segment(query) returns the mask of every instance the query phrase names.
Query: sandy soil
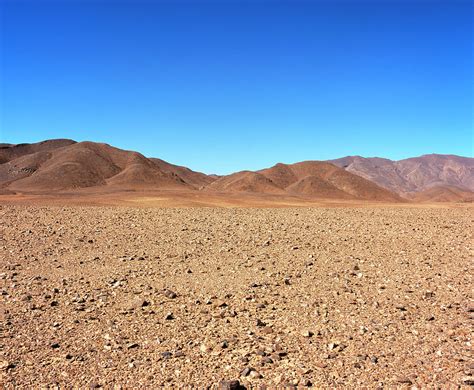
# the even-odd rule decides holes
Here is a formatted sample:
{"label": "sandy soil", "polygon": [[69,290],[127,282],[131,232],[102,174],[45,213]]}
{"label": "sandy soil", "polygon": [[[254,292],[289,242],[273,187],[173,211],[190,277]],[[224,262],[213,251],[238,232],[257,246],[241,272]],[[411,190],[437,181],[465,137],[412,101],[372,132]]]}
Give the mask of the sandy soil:
{"label": "sandy soil", "polygon": [[[163,208],[14,205],[4,203],[0,207],[0,241],[2,309],[0,356],[0,383],[7,388],[29,388],[54,385],[105,388],[116,386],[149,388],[160,385],[214,385],[235,379],[243,386],[259,385],[370,386],[468,386],[474,384],[471,336],[474,307],[472,299],[472,232],[474,216],[472,207],[387,207],[383,206],[300,208]],[[237,382],[225,382],[226,388],[236,388]]]}

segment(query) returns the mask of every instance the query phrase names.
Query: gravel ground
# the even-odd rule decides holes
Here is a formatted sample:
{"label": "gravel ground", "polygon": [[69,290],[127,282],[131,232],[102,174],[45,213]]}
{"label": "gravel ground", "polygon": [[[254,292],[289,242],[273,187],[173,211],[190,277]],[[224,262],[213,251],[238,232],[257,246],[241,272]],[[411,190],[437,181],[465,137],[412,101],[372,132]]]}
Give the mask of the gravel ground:
{"label": "gravel ground", "polygon": [[399,207],[267,209],[76,207],[0,206],[1,309],[0,386],[30,388],[42,386],[123,388],[177,385],[237,387],[237,382],[246,387],[263,385],[361,387],[418,386],[466,387],[474,383],[471,336],[474,313],[472,290],[472,232],[474,216],[471,208],[407,208]]}

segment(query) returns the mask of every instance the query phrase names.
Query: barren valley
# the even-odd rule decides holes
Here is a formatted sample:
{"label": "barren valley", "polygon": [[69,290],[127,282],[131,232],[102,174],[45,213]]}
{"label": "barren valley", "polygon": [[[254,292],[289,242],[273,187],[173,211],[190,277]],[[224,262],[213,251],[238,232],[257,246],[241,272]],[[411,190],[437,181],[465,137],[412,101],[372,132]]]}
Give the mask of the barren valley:
{"label": "barren valley", "polygon": [[0,205],[0,241],[2,306],[0,382],[5,388],[71,387],[112,388],[219,385],[226,389],[267,385],[343,387],[431,386],[454,387],[474,384],[472,352],[472,236],[474,216],[470,205],[437,207],[366,205],[362,207],[277,208],[169,208],[4,204]]}

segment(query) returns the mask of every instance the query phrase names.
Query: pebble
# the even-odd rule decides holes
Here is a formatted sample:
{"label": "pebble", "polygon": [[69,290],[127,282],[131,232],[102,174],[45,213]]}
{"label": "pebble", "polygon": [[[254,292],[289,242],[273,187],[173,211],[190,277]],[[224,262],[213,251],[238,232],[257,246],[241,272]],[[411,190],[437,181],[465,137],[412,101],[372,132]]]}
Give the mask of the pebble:
{"label": "pebble", "polygon": [[467,385],[468,386],[474,386],[474,377],[470,376],[465,376],[467,377],[463,377],[462,380],[463,384]]}
{"label": "pebble", "polygon": [[258,379],[262,378],[262,375],[261,374],[254,370],[252,370],[249,374],[250,377],[254,379]]}
{"label": "pebble", "polygon": [[242,386],[238,380],[224,380],[220,382],[218,387],[219,389],[220,390],[241,390],[246,388]]}
{"label": "pebble", "polygon": [[412,384],[412,380],[410,378],[403,376],[399,377],[395,380],[399,383],[406,384]]}
{"label": "pebble", "polygon": [[168,359],[172,357],[172,353],[168,351],[164,351],[166,352],[162,352],[161,355],[163,359]]}
{"label": "pebble", "polygon": [[177,294],[171,290],[167,289],[168,290],[165,290],[164,294],[167,298],[172,299],[176,298],[177,296]]}
{"label": "pebble", "polygon": [[265,327],[266,325],[267,324],[262,321],[263,320],[257,319],[256,324],[257,327]]}

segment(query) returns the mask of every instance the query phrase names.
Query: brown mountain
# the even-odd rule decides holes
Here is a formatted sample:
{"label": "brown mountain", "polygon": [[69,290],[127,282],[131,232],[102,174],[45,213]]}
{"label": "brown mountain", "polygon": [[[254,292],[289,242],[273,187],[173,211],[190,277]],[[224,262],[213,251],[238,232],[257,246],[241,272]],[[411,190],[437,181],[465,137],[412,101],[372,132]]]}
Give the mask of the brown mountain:
{"label": "brown mountain", "polygon": [[151,161],[164,172],[174,174],[178,176],[183,179],[186,183],[190,184],[196,188],[202,188],[216,180],[217,177],[214,175],[207,175],[203,173],[194,171],[186,167],[176,165],[172,164],[160,159],[156,158],[150,158]]}
{"label": "brown mountain", "polygon": [[68,139],[56,139],[52,140],[48,140],[36,143],[28,144],[19,144],[15,145],[9,144],[0,144],[0,164],[4,163],[22,156],[38,152],[46,152],[65,146],[71,145],[76,143],[75,141]]}
{"label": "brown mountain", "polygon": [[374,182],[383,187],[402,195],[410,197],[415,193],[427,190],[434,187],[447,188],[455,187],[463,191],[474,191],[474,159],[470,158],[450,155],[431,154],[397,161],[380,158],[365,158],[358,156],[351,156],[329,161],[344,169]]}
{"label": "brown mountain", "polygon": [[272,180],[259,173],[248,171],[243,171],[220,177],[205,188],[207,190],[221,192],[246,192],[266,194],[284,194],[285,192],[282,188],[278,187]]}
{"label": "brown mountain", "polygon": [[399,195],[417,201],[471,201],[474,197],[474,159],[449,155],[429,155],[397,161],[380,158],[346,157],[328,162],[320,161],[308,161],[291,164],[277,164],[273,167],[256,171],[244,171],[225,176],[208,175],[155,158],[148,158],[137,152],[122,150],[106,144],[89,142],[77,142],[66,139],[57,139],[31,144],[0,144],[0,194],[36,192],[44,193],[87,188],[120,190],[137,189],[203,190],[207,192],[265,194],[290,196],[308,199],[340,199],[396,202],[402,200]]}
{"label": "brown mountain", "polygon": [[[204,175],[185,169],[186,175],[180,176],[177,167],[170,164],[168,168],[160,168],[168,163],[155,161],[135,152],[122,150],[105,144],[89,142],[82,142],[78,143],[68,140],[53,140],[34,144],[12,145],[0,149],[0,157],[4,161],[0,166],[0,187],[7,190],[23,192],[36,191],[43,192],[102,186],[117,188],[193,189],[195,185],[202,186],[210,181]],[[198,181],[202,176],[202,182]],[[174,172],[172,167],[176,167]]]}
{"label": "brown mountain", "polygon": [[327,162],[315,161],[307,161],[293,164],[278,164],[270,168],[255,172],[245,171],[222,177],[210,184],[206,189],[224,192],[246,192],[272,194],[284,194],[309,198],[350,199],[385,201],[401,201],[398,196],[359,176],[355,175]]}

